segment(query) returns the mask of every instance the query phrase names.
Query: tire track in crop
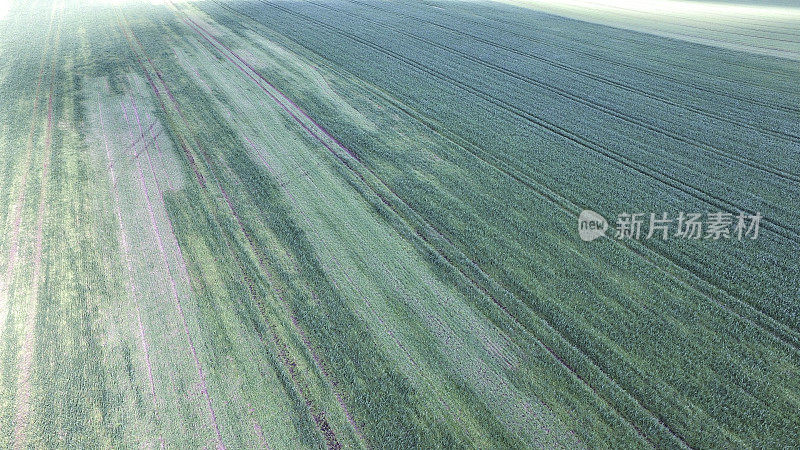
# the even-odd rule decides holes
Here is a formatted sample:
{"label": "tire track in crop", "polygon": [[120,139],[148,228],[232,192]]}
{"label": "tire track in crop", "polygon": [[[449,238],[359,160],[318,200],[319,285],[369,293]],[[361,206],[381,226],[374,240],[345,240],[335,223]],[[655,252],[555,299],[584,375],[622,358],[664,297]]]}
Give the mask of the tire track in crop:
{"label": "tire track in crop", "polygon": [[[617,415],[624,420],[638,432],[645,439],[651,439],[642,430],[639,425],[633,424],[627,416],[619,411],[607,397],[598,393],[595,387],[586,381],[587,374],[582,375],[577,372],[576,368],[570,365],[549,346],[547,345],[516,317],[494,296],[486,289],[478,284],[454,264],[446,256],[442,255],[448,262],[476,287],[480,293],[490,298],[517,326],[521,327],[523,333],[529,335],[545,350],[550,353],[555,360],[589,389],[593,391],[597,397],[607,404],[611,409],[615,410]],[[617,384],[594,363],[590,362],[592,368],[600,372],[605,379],[624,392],[625,396],[636,404],[638,408],[644,411],[664,429],[675,441],[673,444],[680,442],[680,446],[688,446],[680,436],[664,424],[662,420],[650,410],[645,407],[629,393]],[[549,331],[555,334],[566,342],[570,349],[579,353],[579,358],[585,358],[591,360],[548,323],[540,317],[537,317]],[[358,161],[357,157],[348,149],[342,145],[320,127],[325,135],[331,139],[348,154],[348,156]],[[329,144],[323,144],[338,158],[345,164],[352,169],[345,159],[331,148]],[[393,208],[387,199],[376,193],[383,203],[390,208]],[[354,170],[354,174],[360,178],[369,187],[368,181],[364,180],[363,175]],[[515,302],[520,303],[510,292],[505,291]],[[305,124],[300,121],[301,126],[312,134]],[[287,98],[288,102],[301,111],[291,100]],[[261,75],[254,71],[258,75],[269,85],[268,81],[264,79]],[[317,124],[309,117],[310,122]],[[473,262],[476,269],[480,270]]]}
{"label": "tire track in crop", "polygon": [[34,147],[34,141],[36,126],[36,119],[41,91],[41,86],[48,60],[48,54],[52,60],[50,53],[53,24],[56,14],[54,4],[51,14],[45,44],[45,49],[40,61],[40,65],[33,102],[33,109],[31,115],[31,123],[26,144],[26,152],[24,162],[22,166],[23,175],[20,189],[16,199],[9,209],[8,217],[12,218],[10,235],[11,235],[7,264],[4,277],[0,281],[0,338],[5,330],[10,304],[9,291],[13,280],[19,247],[20,233],[22,218],[22,211],[25,202],[28,179]]}
{"label": "tire track in crop", "polygon": [[[227,236],[223,234],[226,247],[231,253],[236,261],[239,270],[245,282],[248,286],[249,293],[252,301],[255,303],[257,298],[252,281],[246,274],[243,263],[241,262]],[[220,190],[227,205],[233,217],[240,227],[243,233],[244,229],[238,215],[234,209],[230,201],[227,193],[215,176],[215,179],[219,185]],[[327,433],[320,429],[321,434],[325,435],[328,440],[329,448],[340,448],[341,446],[332,433]],[[253,418],[254,430],[265,448],[270,448],[263,435],[260,431],[263,430]],[[147,144],[145,141],[145,147],[143,152],[147,157],[151,172],[154,180],[157,180],[152,164],[149,151],[147,149]],[[319,425],[317,417],[309,409],[309,413],[312,419]],[[271,326],[267,325],[274,338],[278,338],[277,334]],[[156,185],[162,204],[163,202],[163,195],[160,188]],[[302,390],[299,386],[295,385],[295,387],[302,396],[303,394]],[[265,340],[263,335],[259,330],[259,336],[263,343]],[[310,405],[310,400],[304,396],[307,405]],[[183,260],[181,255],[182,266],[185,270],[185,263]],[[170,221],[168,217],[171,229],[172,229],[171,219]],[[139,126],[140,132],[143,129]],[[291,373],[291,369],[286,371]],[[294,375],[290,373],[290,377]],[[213,169],[210,169],[213,173]],[[267,345],[265,341],[264,345]]]}
{"label": "tire track in crop", "polygon": [[[800,176],[769,164],[764,164],[744,156],[738,156],[735,152],[723,149],[699,140],[666,129],[599,102],[581,96],[552,84],[537,80],[515,71],[501,67],[495,64],[473,56],[461,51],[415,35],[360,15],[363,20],[440,49],[459,56],[482,66],[509,76],[530,85],[544,89],[556,95],[608,115],[645,130],[665,136],[673,140],[693,146],[707,153],[711,153],[738,164],[764,172],[785,180],[796,182],[800,182]],[[322,8],[343,13],[347,12],[312,1],[306,0],[307,2]]]}
{"label": "tire track in crop", "polygon": [[[328,389],[338,401],[344,415],[363,446],[366,440],[335,388],[336,383],[329,379],[329,372],[310,344],[291,311],[291,307],[276,283],[264,260],[264,256],[250,234],[246,229],[227,194],[223,188],[223,197],[236,224],[246,239],[249,248],[260,272],[266,279],[269,286],[274,286],[273,291],[280,301],[292,323],[293,330],[302,341],[310,359],[326,384]],[[301,381],[295,369],[296,363],[286,350],[287,345],[267,319],[264,319],[285,369],[291,378],[294,388],[306,403],[307,411],[313,420],[319,432],[324,438],[329,449],[338,449],[342,447],[330,425],[324,417],[326,411],[322,410],[319,414],[314,413],[317,407],[301,386]],[[251,300],[256,305],[259,297],[255,290],[252,279],[245,274],[244,265],[235,253],[225,236],[226,246],[234,255],[240,272],[248,288]],[[258,308],[264,318],[265,313]]]}
{"label": "tire track in crop", "polygon": [[[50,166],[52,154],[53,116],[53,101],[56,70],[56,59],[58,55],[62,23],[61,16],[57,26],[56,35],[50,60],[50,76],[47,113],[47,124],[45,134],[44,158],[40,182],[39,202],[37,212],[33,269],[33,277],[31,283],[31,291],[26,303],[26,313],[23,328],[23,340],[19,351],[18,364],[17,389],[15,398],[16,406],[14,425],[14,449],[20,449],[25,447],[27,438],[26,434],[31,408],[31,398],[32,385],[31,381],[36,334],[35,328],[38,311],[39,290],[42,279],[42,262],[44,231],[44,219],[47,214],[47,198],[49,194],[49,188]],[[53,13],[57,5],[53,4]]]}
{"label": "tire track in crop", "polygon": [[[321,21],[317,20],[263,0],[259,0],[260,2],[299,17],[304,20],[317,24],[347,38],[393,58],[445,82],[456,88],[476,96],[523,120],[546,130],[572,143],[598,154],[613,164],[615,163],[623,168],[650,178],[671,189],[682,192],[687,195],[729,213],[749,210],[735,202],[726,200],[710,192],[706,192],[671,175],[663,173],[646,165],[632,160],[621,153],[591,139],[583,137],[558,125],[527,112],[503,100],[485,93],[462,82],[442,72],[424,65],[404,56]],[[800,244],[800,233],[780,220],[771,218],[761,220],[765,228],[786,239]]]}
{"label": "tire track in crop", "polygon": [[[218,447],[225,448],[209,394],[205,374],[197,354],[196,348],[188,328],[188,324],[177,291],[177,286],[165,252],[160,228],[157,223],[149,191],[146,185],[139,160],[139,155],[135,154],[133,157],[139,181],[140,190],[144,195],[151,226],[156,237],[157,247],[164,266],[164,271],[169,281],[170,295],[174,303],[183,328],[184,334],[197,372],[200,379],[201,392],[205,398],[210,415],[210,422],[216,436]],[[141,126],[138,110],[132,95],[130,100],[136,119],[140,138],[145,146],[143,152],[149,157],[148,143],[144,136],[144,131]]]}
{"label": "tire track in crop", "polygon": [[[161,108],[166,116],[168,112],[166,105],[160,95],[159,90],[138,54],[134,49],[133,40],[128,34],[122,24],[122,20],[118,16],[118,27],[127,40],[132,53],[151,87]],[[192,152],[182,136],[179,136],[178,142],[197,180],[201,187],[205,187],[205,180],[203,176],[199,171]],[[168,94],[172,99],[172,93]],[[152,62],[148,60],[152,67]],[[180,115],[180,110],[178,109]]]}
{"label": "tire track in crop", "polygon": [[[563,63],[509,46],[501,44],[467,32],[423,18],[380,7],[376,5],[356,0],[344,0],[364,7],[382,11],[412,20],[427,23],[436,27],[473,39],[477,41],[515,54],[526,58],[542,62],[546,64],[599,82],[617,88],[640,95],[658,102],[690,111],[702,116],[761,133],[790,142],[800,142],[800,135],[751,124],[728,116],[715,113],[706,109],[685,103],[679,103],[647,91],[602,75]],[[322,5],[314,2],[308,2],[322,7]],[[395,27],[391,28],[398,31]],[[324,6],[331,9],[332,7]]]}
{"label": "tire track in crop", "polygon": [[[128,276],[128,286],[134,305],[139,333],[139,339],[144,353],[150,391],[153,403],[153,409],[160,428],[160,416],[158,408],[148,344],[145,329],[141,317],[141,310],[139,297],[133,275],[132,263],[126,235],[121,215],[119,195],[117,188],[117,181],[114,168],[116,163],[113,161],[106,137],[104,126],[102,108],[100,100],[100,95],[98,92],[98,101],[99,117],[106,154],[111,181],[111,186],[114,202],[114,210],[117,220],[125,265]],[[165,440],[159,431],[159,438],[163,449]]]}
{"label": "tire track in crop", "polygon": [[[768,103],[760,99],[737,95],[728,91],[718,89],[711,87],[694,84],[687,85],[686,80],[650,69],[576,48],[570,47],[562,47],[554,44],[546,39],[529,35],[479,21],[472,20],[449,13],[443,10],[440,14],[460,20],[464,20],[480,26],[517,36],[525,40],[588,57],[650,76],[667,80],[683,86],[689,86],[694,89],[720,96],[727,97],[740,102],[746,102],[772,109],[776,109],[786,112],[800,112],[800,107],[792,105]],[[702,72],[704,74],[716,78],[739,84],[745,84],[786,94],[793,93],[767,87],[745,80],[728,78],[722,75]],[[697,68],[687,67],[670,61],[658,60],[642,55],[636,55],[642,59],[646,59],[663,66],[675,67],[685,71],[698,72]],[[507,21],[492,17],[486,17],[464,11],[461,11],[464,15],[506,24],[508,23],[522,25],[517,22]],[[588,41],[579,41],[585,45],[616,52],[616,49]],[[642,45],[642,42],[632,39],[624,39],[616,35],[614,39],[623,40],[636,45]],[[790,76],[784,72],[775,74],[785,78]],[[745,68],[753,70],[752,66]],[[430,7],[427,3],[422,2]]]}

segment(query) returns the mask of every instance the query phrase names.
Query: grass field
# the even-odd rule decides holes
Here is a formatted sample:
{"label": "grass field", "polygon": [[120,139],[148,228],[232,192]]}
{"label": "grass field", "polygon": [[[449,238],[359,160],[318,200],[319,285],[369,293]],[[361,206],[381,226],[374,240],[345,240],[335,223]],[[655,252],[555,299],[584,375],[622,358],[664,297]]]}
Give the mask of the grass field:
{"label": "grass field", "polygon": [[[800,9],[779,0],[717,3],[653,0],[654,8],[632,2],[549,1],[209,0],[183,1],[38,0],[0,4],[0,448],[796,448],[800,423]],[[759,212],[763,217],[758,239],[579,239],[576,221],[585,208],[612,219],[621,212]]]}

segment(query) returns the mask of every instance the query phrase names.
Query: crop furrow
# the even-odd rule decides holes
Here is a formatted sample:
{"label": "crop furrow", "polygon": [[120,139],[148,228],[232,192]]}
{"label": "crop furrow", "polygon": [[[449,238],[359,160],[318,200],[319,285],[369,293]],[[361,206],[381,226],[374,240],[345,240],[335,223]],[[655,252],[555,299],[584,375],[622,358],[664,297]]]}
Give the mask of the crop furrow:
{"label": "crop furrow", "polygon": [[[155,84],[150,74],[134,49],[132,38],[127,34],[125,27],[123,27],[121,19],[118,18],[118,26],[128,42],[131,51],[151,87],[160,106],[165,115],[167,114],[167,110],[166,105],[160,95],[158,88]],[[181,138],[177,141],[181,147],[186,158],[200,186],[205,186],[205,179],[198,169],[197,164],[187,143]]]}

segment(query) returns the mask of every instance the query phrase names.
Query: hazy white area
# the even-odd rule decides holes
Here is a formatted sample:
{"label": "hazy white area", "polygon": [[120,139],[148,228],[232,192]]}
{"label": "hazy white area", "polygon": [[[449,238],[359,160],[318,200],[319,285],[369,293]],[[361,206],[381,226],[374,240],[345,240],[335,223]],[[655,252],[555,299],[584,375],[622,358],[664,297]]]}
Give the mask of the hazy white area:
{"label": "hazy white area", "polygon": [[686,0],[504,0],[504,2],[528,6],[538,5],[548,7],[580,9],[589,9],[599,11],[607,11],[625,15],[637,13],[695,15],[700,18],[709,19],[719,18],[720,19],[741,17],[764,18],[770,17],[784,19],[791,17],[795,19],[800,19],[800,5],[795,7],[772,5],[754,2],[750,4],[717,2],[702,2]]}
{"label": "hazy white area", "polygon": [[787,6],[783,3],[755,2],[748,4],[740,2],[706,2],[683,0],[495,0],[500,2],[529,8],[576,19],[714,46],[800,60],[800,6]]}
{"label": "hazy white area", "polygon": [[12,1],[10,0],[0,0],[0,20],[3,20],[10,10]]}

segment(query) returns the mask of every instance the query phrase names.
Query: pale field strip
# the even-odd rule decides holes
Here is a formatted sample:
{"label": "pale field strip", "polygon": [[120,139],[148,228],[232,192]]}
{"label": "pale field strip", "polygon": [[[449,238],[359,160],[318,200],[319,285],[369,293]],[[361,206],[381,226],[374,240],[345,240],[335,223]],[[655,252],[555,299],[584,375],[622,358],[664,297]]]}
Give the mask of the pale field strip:
{"label": "pale field strip", "polygon": [[[788,30],[800,30],[800,7],[777,5],[760,5],[729,4],[717,2],[699,2],[680,0],[495,0],[500,2],[609,26],[617,27],[695,43],[795,60],[800,60],[800,37],[782,34]],[[765,32],[752,31],[750,23],[765,28]]]}
{"label": "pale field strip", "polygon": [[[173,48],[179,62],[195,76],[207,93],[214,97],[215,108],[228,120],[245,117],[241,111],[241,104],[227,102],[232,96],[231,92],[241,90],[237,84],[231,84],[233,80],[239,81],[241,74],[231,67],[217,67],[217,61],[215,56],[197,40],[190,40],[182,43],[183,48]],[[339,431],[351,427],[363,442],[363,437],[347,411],[341,398],[334,390],[334,395],[328,397],[329,392],[322,393],[324,400],[323,406],[328,421],[333,420],[334,428]],[[287,306],[282,305],[278,307],[289,315],[294,328],[286,328],[291,334],[291,339],[299,339],[298,344],[308,346],[302,333],[297,331],[297,324]],[[287,428],[276,426],[269,441],[280,441],[281,431]],[[323,376],[327,376],[313,349],[309,348],[312,356]],[[275,242],[276,247],[268,250],[279,252],[282,258],[292,261],[291,255],[284,253]],[[284,270],[295,271],[300,270],[295,266],[284,266]],[[225,99],[219,96],[220,89],[227,92]],[[327,381],[323,381],[330,389],[335,388]],[[253,143],[247,136],[243,136],[245,142]],[[282,292],[275,292],[277,298],[282,298]],[[252,102],[246,98],[239,98],[243,102]],[[280,417],[274,417],[272,421],[279,422]],[[193,65],[188,61],[194,61],[198,66]],[[273,410],[276,414],[281,414],[279,410]],[[283,438],[285,442],[290,442],[287,438]],[[258,403],[253,407],[260,408]],[[336,435],[340,439],[344,436]],[[214,89],[209,86],[209,81]],[[239,213],[245,214],[246,210]],[[278,177],[279,183],[282,178]]]}
{"label": "pale field strip", "polygon": [[[320,391],[316,384],[310,388],[317,394],[323,396],[321,407],[325,413],[325,417],[337,432],[336,438],[340,440],[347,437],[337,433],[343,431],[348,434],[355,433],[363,446],[363,438],[348,412],[339,394],[327,389],[335,389],[333,385],[327,380],[328,374],[303,334],[297,327],[296,319],[292,316],[288,306],[283,298],[283,293],[278,289],[274,294],[276,299],[263,299],[268,301],[281,300],[280,304],[272,306],[289,317],[277,319],[285,320],[276,326],[285,332],[279,334],[290,342],[307,348],[309,362],[318,369],[322,378],[318,378],[313,369],[310,376],[327,387]],[[199,42],[193,41],[180,43],[185,46],[191,46],[191,49],[174,47],[172,50],[180,64],[187,69],[187,73],[191,73],[200,84],[202,89],[208,94],[215,97],[215,109],[229,121],[241,116],[240,106],[232,106],[219,100],[219,85],[212,81],[215,90],[206,81],[206,77],[210,78],[219,77],[218,83],[230,83],[229,79],[219,74],[213,64],[213,58],[209,60],[212,64],[207,64],[197,54],[212,57],[206,48],[202,47]],[[280,248],[280,244],[276,241],[275,246],[260,250],[278,253],[284,261],[282,265],[284,270],[297,274],[298,268],[295,262],[292,266],[293,257]],[[270,437],[271,443],[281,437],[281,427],[273,427],[273,431]],[[246,210],[238,210],[235,214],[243,219],[252,218],[250,212]],[[263,429],[259,426],[255,429],[260,439]],[[251,145],[255,145],[247,136],[243,136],[244,140]],[[198,61],[198,57],[201,63],[198,67],[189,61]],[[270,419],[274,422],[278,422],[286,416]],[[270,272],[266,272],[268,280],[272,282]],[[222,161],[226,171],[231,169]],[[260,408],[260,404],[254,404],[253,408]],[[270,233],[269,229],[260,232]],[[290,442],[286,437],[285,442]],[[273,411],[280,415],[279,411]]]}
{"label": "pale field strip", "polygon": [[[141,413],[136,405],[131,404],[131,396],[121,396],[126,406],[124,415],[130,425],[135,423],[139,433],[138,445],[154,445],[149,437],[158,434],[160,443],[164,443],[162,432],[151,429],[160,427],[161,420],[159,416],[157,396],[155,391],[146,333],[141,317],[141,313],[128,244],[128,239],[124,229],[117,190],[116,163],[112,158],[105,130],[102,107],[102,95],[110,96],[110,91],[98,92],[97,117],[89,116],[93,123],[99,122],[103,146],[106,150],[105,166],[110,176],[110,186],[104,186],[113,193],[114,213],[117,219],[118,241],[121,248],[130,295],[124,295],[116,302],[103,302],[104,316],[106,320],[106,335],[101,338],[109,350],[109,354],[130,354],[130,349],[125,346],[124,337],[136,334],[133,330],[137,327],[139,342],[147,373],[147,382],[153,404],[152,410],[148,410],[144,418],[140,417]],[[143,390],[141,386],[135,386],[133,377],[127,376],[114,377],[120,383],[119,387],[128,392],[138,392],[140,396]],[[134,367],[124,367],[125,361],[121,364],[109,359],[105,364],[121,373]],[[133,320],[116,320],[126,312],[136,312],[136,325],[132,325]],[[94,84],[96,90],[101,91],[99,80],[91,80],[88,85]],[[115,307],[119,308],[115,313],[107,310]],[[105,267],[111,273],[110,264]],[[120,292],[126,292],[123,288]],[[131,436],[137,435],[131,432]],[[142,434],[147,435],[143,439]]]}
{"label": "pale field strip", "polygon": [[[168,282],[163,271],[155,269],[161,259],[156,244],[157,239],[151,224],[145,197],[136,169],[134,152],[143,149],[141,144],[132,148],[130,144],[134,136],[124,102],[130,99],[125,95],[112,95],[106,91],[103,100],[103,121],[110,151],[110,159],[115,168],[116,194],[119,198],[121,227],[120,234],[125,236],[129,254],[120,256],[124,264],[119,269],[130,270],[131,291],[136,292],[135,298],[125,295],[116,303],[109,305],[112,324],[131,324],[135,333],[120,333],[119,338],[131,347],[140,347],[141,335],[147,335],[150,352],[141,349],[134,354],[143,355],[144,360],[135,367],[138,373],[143,373],[145,390],[154,402],[154,414],[161,417],[182,417],[190,423],[203,420],[197,416],[198,392],[193,392],[198,382],[191,373],[175,372],[176,367],[192,367],[184,352],[174,350],[180,334],[172,302],[165,289]],[[191,429],[180,419],[169,427],[154,422],[155,429],[163,429],[165,440],[172,442],[171,437],[185,436],[185,430]],[[161,203],[154,207],[164,227],[166,214]],[[192,390],[185,392],[176,392],[176,386],[187,386]],[[141,309],[141,319],[134,317],[137,307]],[[151,188],[155,187],[154,180],[149,179]],[[104,169],[110,165],[106,159]],[[177,245],[172,237],[172,246]],[[183,287],[185,296],[187,287]]]}

